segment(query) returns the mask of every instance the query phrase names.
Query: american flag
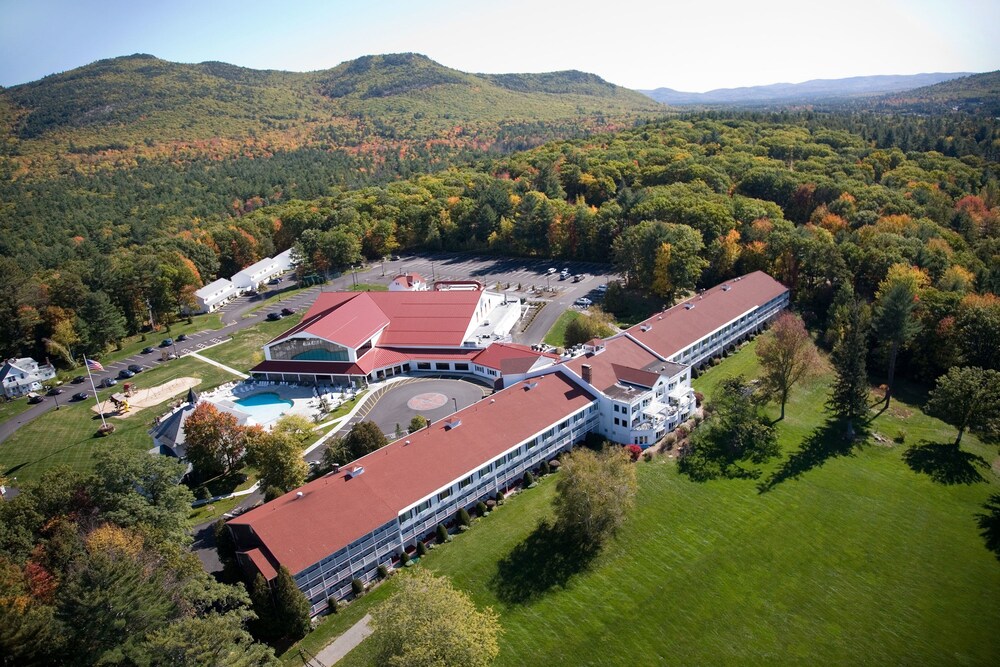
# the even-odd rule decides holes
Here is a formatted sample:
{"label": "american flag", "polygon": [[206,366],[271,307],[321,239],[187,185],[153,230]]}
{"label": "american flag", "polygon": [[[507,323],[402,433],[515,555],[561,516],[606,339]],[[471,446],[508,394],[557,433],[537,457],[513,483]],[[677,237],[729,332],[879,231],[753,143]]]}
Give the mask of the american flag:
{"label": "american flag", "polygon": [[97,361],[89,359],[85,359],[87,367],[91,371],[99,372],[105,370],[103,366]]}

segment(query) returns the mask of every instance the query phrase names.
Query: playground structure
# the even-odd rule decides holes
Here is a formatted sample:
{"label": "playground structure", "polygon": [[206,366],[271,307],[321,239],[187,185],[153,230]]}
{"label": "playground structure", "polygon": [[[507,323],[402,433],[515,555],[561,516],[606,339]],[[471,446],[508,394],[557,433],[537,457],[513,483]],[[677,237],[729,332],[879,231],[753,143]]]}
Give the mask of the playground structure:
{"label": "playground structure", "polygon": [[135,391],[135,386],[131,383],[124,383],[122,392],[116,392],[109,397],[115,408],[115,412],[120,416],[128,413],[130,409],[128,399],[134,395]]}

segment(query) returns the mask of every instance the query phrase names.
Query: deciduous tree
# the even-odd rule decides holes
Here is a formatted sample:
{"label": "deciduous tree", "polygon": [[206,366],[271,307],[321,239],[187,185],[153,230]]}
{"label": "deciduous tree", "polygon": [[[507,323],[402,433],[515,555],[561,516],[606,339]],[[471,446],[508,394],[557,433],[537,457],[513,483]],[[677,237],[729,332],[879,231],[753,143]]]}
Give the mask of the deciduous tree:
{"label": "deciduous tree", "polygon": [[466,594],[454,588],[446,578],[436,576],[421,568],[415,570],[400,578],[398,592],[372,611],[372,640],[375,645],[375,663],[389,667],[484,667],[492,663],[499,653],[498,638],[502,630],[497,615],[490,607],[479,611]]}
{"label": "deciduous tree", "polygon": [[779,402],[781,409],[780,419],[784,420],[786,403],[792,387],[816,370],[819,360],[817,351],[800,317],[786,312],[776,319],[769,332],[760,338],[757,345],[756,353],[762,369],[761,379],[762,389]]}
{"label": "deciduous tree", "polygon": [[888,356],[888,367],[885,398],[885,406],[889,405],[894,379],[897,355],[900,349],[908,344],[919,333],[920,324],[915,316],[918,294],[928,283],[926,275],[916,269],[903,265],[893,265],[886,278],[880,285],[876,298],[874,325],[875,335]]}
{"label": "deciduous tree", "polygon": [[599,453],[583,448],[575,450],[561,459],[561,473],[554,502],[555,512],[561,526],[573,533],[584,543],[599,544],[616,533],[626,520],[634,505],[637,488],[636,472],[627,451],[620,447],[608,446]]}
{"label": "deciduous tree", "polygon": [[1000,432],[1000,372],[994,370],[975,367],[953,367],[944,375],[938,378],[936,386],[931,392],[926,408],[927,412],[956,427],[958,431],[954,445],[958,447],[967,428],[978,429],[991,433]]}
{"label": "deciduous tree", "polygon": [[350,460],[356,459],[384,447],[388,442],[384,434],[374,422],[363,421],[355,424],[344,438],[343,445]]}

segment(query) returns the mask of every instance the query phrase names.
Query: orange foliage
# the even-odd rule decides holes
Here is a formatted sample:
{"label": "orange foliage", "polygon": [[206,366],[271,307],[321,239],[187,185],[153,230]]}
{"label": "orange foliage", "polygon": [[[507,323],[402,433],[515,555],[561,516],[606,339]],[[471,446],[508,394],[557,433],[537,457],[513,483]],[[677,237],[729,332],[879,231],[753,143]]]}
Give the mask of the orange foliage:
{"label": "orange foliage", "polygon": [[95,529],[88,534],[85,541],[88,551],[93,554],[100,553],[113,556],[126,556],[134,558],[140,553],[143,547],[143,538],[138,534],[126,529],[110,524],[105,524]]}
{"label": "orange foliage", "polygon": [[33,561],[29,561],[25,566],[24,575],[28,588],[34,598],[40,601],[48,603],[52,601],[58,585],[54,576],[42,565]]}

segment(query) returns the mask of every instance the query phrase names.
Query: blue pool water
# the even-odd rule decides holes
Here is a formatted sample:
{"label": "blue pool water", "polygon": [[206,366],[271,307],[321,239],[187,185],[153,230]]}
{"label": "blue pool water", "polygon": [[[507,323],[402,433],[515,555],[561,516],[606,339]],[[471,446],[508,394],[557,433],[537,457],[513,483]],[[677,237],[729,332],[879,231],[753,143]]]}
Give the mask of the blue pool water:
{"label": "blue pool water", "polygon": [[277,393],[266,392],[238,399],[235,401],[243,411],[249,413],[258,424],[268,424],[280,418],[293,404],[292,400],[282,399]]}

